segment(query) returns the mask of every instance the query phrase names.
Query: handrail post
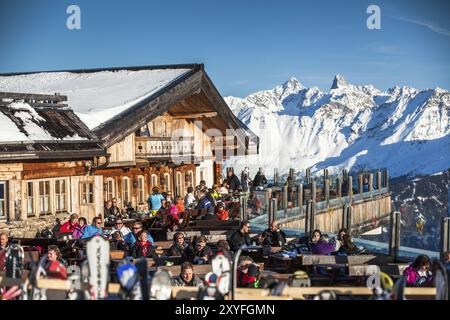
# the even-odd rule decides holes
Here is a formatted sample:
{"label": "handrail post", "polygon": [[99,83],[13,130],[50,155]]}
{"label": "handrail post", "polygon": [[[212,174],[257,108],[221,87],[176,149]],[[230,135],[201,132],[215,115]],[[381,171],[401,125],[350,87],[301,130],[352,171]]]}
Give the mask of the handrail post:
{"label": "handrail post", "polygon": [[342,178],[340,177],[339,176],[336,180],[336,187],[337,191],[336,189],[338,200],[339,198],[339,203],[342,204],[342,198],[341,200],[342,194]]}
{"label": "handrail post", "polygon": [[324,181],[325,200],[327,208],[329,208],[329,203],[330,187],[330,181],[327,177]]}
{"label": "handrail post", "polygon": [[384,187],[388,189],[386,190],[389,191],[389,171],[390,170],[386,169],[384,171]]}
{"label": "handrail post", "polygon": [[358,176],[358,192],[362,197],[363,191],[363,176],[364,175],[360,174]]}
{"label": "handrail post", "polygon": [[369,173],[369,187],[370,197],[372,197],[373,193],[373,173]]}
{"label": "handrail post", "polygon": [[352,176],[350,175],[348,175],[347,184],[348,182],[348,191],[349,203],[352,203],[353,197],[353,185]]}
{"label": "handrail post", "polygon": [[310,225],[311,207],[310,202],[311,204],[311,200],[309,198],[306,205],[305,222],[305,227],[304,229],[305,233],[305,237],[309,237]]}
{"label": "handrail post", "polygon": [[348,204],[344,204],[342,208],[343,208],[342,213],[342,221],[341,226],[342,228],[346,228],[347,224],[347,217],[348,209],[347,209],[349,205]]}
{"label": "handrail post", "polygon": [[392,211],[390,217],[390,226],[391,230],[390,231],[389,252],[389,256],[393,257],[393,258],[395,262],[398,260],[398,256],[400,243],[400,227],[401,223],[400,220],[401,216],[399,211]]}
{"label": "handrail post", "polygon": [[311,170],[312,169],[308,168],[306,170],[306,179],[308,184],[312,183],[311,182]]}
{"label": "handrail post", "polygon": [[303,186],[301,182],[298,186],[297,190],[298,196],[297,194],[298,198],[299,214],[299,218],[303,213]]}
{"label": "handrail post", "polygon": [[244,209],[245,211],[244,204],[244,197],[241,193],[239,196],[240,208],[240,220],[241,222],[245,220],[245,213]]}
{"label": "handrail post", "polygon": [[316,203],[313,199],[310,203],[311,208],[310,213],[311,211],[310,218],[310,233],[309,231],[310,236],[312,235],[315,228],[315,223],[316,207]]}
{"label": "handrail post", "polygon": [[445,253],[450,251],[450,217],[445,217],[442,219],[441,228],[441,258],[443,258],[444,254]]}
{"label": "handrail post", "polygon": [[276,220],[277,210],[277,199],[274,198],[270,200],[269,207],[268,224],[269,228],[273,221]]}
{"label": "handrail post", "polygon": [[381,195],[382,182],[381,171],[379,170],[377,170],[377,193]]}
{"label": "handrail post", "polygon": [[317,181],[313,180],[311,182],[311,200],[315,202],[316,202],[316,182]]}
{"label": "handrail post", "polygon": [[287,218],[288,208],[288,186],[285,186],[283,187],[282,202],[284,213],[284,217]]}

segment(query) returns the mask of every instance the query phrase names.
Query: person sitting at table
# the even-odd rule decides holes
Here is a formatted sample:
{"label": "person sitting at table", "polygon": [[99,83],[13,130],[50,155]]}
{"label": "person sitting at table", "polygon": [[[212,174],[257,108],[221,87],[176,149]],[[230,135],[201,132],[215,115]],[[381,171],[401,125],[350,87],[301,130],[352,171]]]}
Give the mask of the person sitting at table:
{"label": "person sitting at table", "polygon": [[94,217],[91,225],[88,226],[83,230],[82,239],[87,239],[98,235],[102,236],[103,235],[102,224],[102,218],[100,217]]}
{"label": "person sitting at table", "polygon": [[58,262],[67,269],[68,263],[62,258],[62,254],[58,246],[54,245],[49,245],[47,249],[47,256],[44,262],[44,269],[47,269],[49,265],[53,262]]}
{"label": "person sitting at table", "polygon": [[184,235],[183,232],[176,232],[173,237],[173,243],[171,247],[169,249],[169,256],[185,257],[185,252],[188,246],[185,241]]}
{"label": "person sitting at table", "polygon": [[266,230],[259,236],[258,240],[259,244],[264,245],[268,245],[274,247],[281,247],[285,245],[286,243],[286,234],[280,229],[279,224],[277,221],[272,221],[270,228]]}
{"label": "person sitting at table", "polygon": [[329,238],[327,234],[323,234],[318,242],[311,244],[311,250],[313,254],[326,255],[328,255],[335,251],[335,246],[334,244],[329,242]]}
{"label": "person sitting at table", "polygon": [[83,233],[85,228],[87,227],[87,222],[86,218],[82,217],[78,217],[78,222],[72,234],[73,238],[77,239],[81,239]]}
{"label": "person sitting at table", "polygon": [[194,263],[195,264],[205,264],[209,263],[212,253],[212,251],[208,245],[207,247],[207,238],[204,236],[200,236],[197,240],[195,246],[193,247],[188,247],[186,250],[186,256],[190,262]]}
{"label": "person sitting at table", "polygon": [[177,196],[175,199],[175,205],[178,211],[178,214],[181,219],[181,214],[185,211],[185,207],[183,199],[181,196]]}
{"label": "person sitting at table", "polygon": [[116,232],[112,233],[110,245],[110,249],[113,250],[118,250],[123,251],[126,253],[128,253],[129,249],[128,245],[126,243],[123,238],[122,233],[119,231],[114,231]]}
{"label": "person sitting at table", "polygon": [[135,244],[131,247],[131,256],[134,258],[142,258],[140,257],[152,258],[156,256],[156,253],[155,248],[152,243],[152,242],[148,240],[148,232],[144,230],[142,230],[137,233],[137,240]]}
{"label": "person sitting at table", "polygon": [[314,244],[318,243],[322,236],[322,234],[320,230],[319,229],[315,229],[317,230],[314,230],[311,236],[310,241],[310,245],[313,244]]}
{"label": "person sitting at table", "polygon": [[68,221],[62,224],[59,230],[60,233],[73,233],[78,222],[78,214],[74,213],[72,214],[71,214]]}
{"label": "person sitting at table", "polygon": [[251,239],[249,235],[250,226],[250,222],[247,220],[245,220],[241,222],[239,230],[238,230],[230,237],[229,241],[231,250],[235,252],[240,248],[243,246],[250,246],[251,244]]}
{"label": "person sitting at table", "polygon": [[181,268],[180,275],[174,278],[172,282],[173,287],[174,286],[182,286],[197,287],[200,289],[204,289],[204,284],[202,280],[194,273],[194,267],[192,263],[188,262],[184,262],[181,266]]}
{"label": "person sitting at table", "polygon": [[218,205],[218,209],[216,215],[220,221],[225,221],[229,220],[229,212],[226,210],[225,205],[223,202],[219,202]]}
{"label": "person sitting at table", "polygon": [[116,218],[113,228],[112,227],[110,234],[112,235],[114,232],[119,231],[120,231],[123,237],[127,236],[131,231],[129,228],[124,225],[123,220],[122,218]]}
{"label": "person sitting at table", "polygon": [[338,233],[337,237],[335,241],[335,251],[338,251],[339,249],[343,244],[343,238],[346,233],[347,235],[347,229],[345,228],[341,228]]}
{"label": "person sitting at table", "polygon": [[430,269],[430,258],[426,255],[420,255],[416,257],[414,262],[405,269],[403,273],[407,278],[407,282],[408,286],[423,287],[430,287],[433,281],[433,277]]}
{"label": "person sitting at table", "polygon": [[353,244],[352,239],[350,235],[347,234],[343,236],[343,245],[339,248],[338,253],[338,254],[347,255],[352,255],[357,254],[358,250],[357,246]]}
{"label": "person sitting at table", "polygon": [[253,263],[253,259],[248,256],[241,256],[239,259],[239,263],[237,273],[237,286],[242,287],[255,288],[255,285],[259,279],[259,267]]}
{"label": "person sitting at table", "polygon": [[9,246],[9,238],[7,233],[5,232],[1,232],[0,235],[0,251],[3,250],[8,250]]}
{"label": "person sitting at table", "polygon": [[[134,245],[137,240],[137,236],[139,232],[143,230],[143,226],[142,222],[137,221],[133,224],[132,228],[132,232],[128,233],[124,238],[125,241],[130,247]],[[148,236],[148,240],[153,243],[154,243],[154,241],[151,235],[149,233]]]}

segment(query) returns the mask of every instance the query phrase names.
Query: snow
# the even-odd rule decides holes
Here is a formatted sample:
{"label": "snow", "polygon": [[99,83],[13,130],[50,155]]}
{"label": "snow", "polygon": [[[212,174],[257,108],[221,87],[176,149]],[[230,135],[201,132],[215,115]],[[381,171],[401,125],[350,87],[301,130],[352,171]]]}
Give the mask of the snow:
{"label": "snow", "polygon": [[297,79],[291,78],[283,85],[270,90],[259,91],[245,98],[229,97],[224,98],[237,117],[241,119],[260,139],[260,155],[243,158],[234,158],[227,162],[226,166],[234,166],[239,173],[245,165],[253,168],[264,167],[269,175],[275,167],[282,173],[287,173],[290,167],[297,171],[312,168],[313,173],[327,167],[334,173],[343,168],[354,169],[389,168],[391,176],[421,174],[434,174],[450,167],[450,93],[440,88],[421,90],[409,87],[395,87],[383,92],[370,85],[356,86],[347,82],[342,75],[336,75],[331,90],[324,93],[315,87],[306,89]]}
{"label": "snow", "polygon": [[58,139],[45,130],[41,124],[46,121],[46,120],[39,115],[34,108],[27,103],[21,102],[14,102],[8,105],[13,112],[14,117],[20,119],[23,123],[22,132],[17,125],[7,116],[4,113],[0,112],[0,142],[13,142],[22,141],[27,142],[39,140],[47,141],[62,140],[88,140],[87,138],[81,137],[76,134],[73,136],[68,136],[62,139]]}
{"label": "snow", "polygon": [[0,91],[30,93],[50,94],[59,93],[67,96],[69,105],[91,130],[140,101],[155,93],[190,70],[191,69],[155,69],[134,71],[129,70],[109,71],[103,71],[88,73],[52,72],[10,76],[0,76]]}

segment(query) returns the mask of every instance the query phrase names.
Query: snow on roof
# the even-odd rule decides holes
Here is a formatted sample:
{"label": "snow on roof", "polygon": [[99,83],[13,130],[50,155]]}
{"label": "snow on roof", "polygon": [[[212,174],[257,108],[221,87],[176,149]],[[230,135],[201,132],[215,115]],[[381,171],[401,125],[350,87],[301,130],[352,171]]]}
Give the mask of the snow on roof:
{"label": "snow on roof", "polygon": [[186,68],[177,68],[175,69],[152,69],[134,70],[124,69],[112,71],[108,70],[93,72],[49,72],[0,76],[0,91],[13,92],[49,94],[59,93],[68,97],[68,105],[91,130],[142,100],[150,96],[191,70]]}
{"label": "snow on roof", "polygon": [[[45,141],[60,141],[64,140],[81,141],[86,141],[93,140],[93,136],[90,132],[87,134],[68,118],[63,118],[65,123],[60,123],[58,119],[51,118],[45,115],[45,111],[36,111],[30,104],[23,102],[13,102],[6,108],[0,109],[0,143],[5,142],[22,142]],[[62,111],[67,113],[72,111]]]}

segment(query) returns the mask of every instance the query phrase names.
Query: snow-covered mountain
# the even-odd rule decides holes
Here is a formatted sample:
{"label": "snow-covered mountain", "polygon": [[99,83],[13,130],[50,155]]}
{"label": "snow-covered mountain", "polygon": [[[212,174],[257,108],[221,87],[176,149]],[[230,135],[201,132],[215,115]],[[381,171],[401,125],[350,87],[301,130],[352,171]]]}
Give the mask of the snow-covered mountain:
{"label": "snow-covered mountain", "polygon": [[336,75],[329,92],[324,92],[315,87],[307,88],[294,78],[270,90],[256,92],[244,98],[226,97],[226,101],[235,114],[253,131],[260,137],[260,155],[244,159],[233,159],[231,164],[239,170],[246,165],[253,167],[261,166],[270,170],[277,167],[281,173],[291,168],[298,170],[311,167],[313,172],[325,168],[335,171],[345,168],[353,170],[388,167],[392,176],[438,173],[450,167],[450,93],[440,88],[420,90],[405,86],[391,88],[385,92],[379,90],[372,85],[358,86],[350,84],[340,75]]}

